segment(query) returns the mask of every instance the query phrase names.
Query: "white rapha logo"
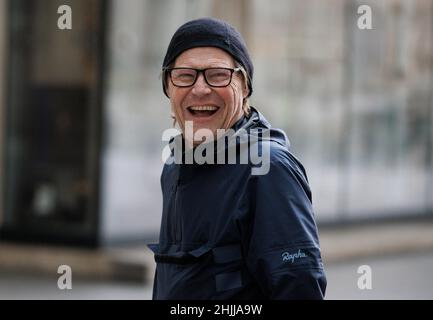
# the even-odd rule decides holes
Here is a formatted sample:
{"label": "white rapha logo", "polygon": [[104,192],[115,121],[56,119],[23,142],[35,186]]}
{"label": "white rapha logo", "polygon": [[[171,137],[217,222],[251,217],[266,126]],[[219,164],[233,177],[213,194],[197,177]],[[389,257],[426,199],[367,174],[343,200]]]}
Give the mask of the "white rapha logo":
{"label": "white rapha logo", "polygon": [[[164,131],[162,135],[162,142],[167,143],[162,152],[162,159],[164,163],[169,164],[194,164],[252,164],[251,175],[264,175],[269,172],[270,162],[270,129],[252,129],[248,132],[244,129],[240,129],[236,131],[232,129],[217,129],[216,134],[217,138],[215,143],[212,130],[203,128],[198,130],[194,133],[192,121],[185,121],[184,137],[181,131],[175,128],[171,128]],[[192,141],[200,141],[201,143],[192,149]],[[184,139],[186,146],[182,145]]]}

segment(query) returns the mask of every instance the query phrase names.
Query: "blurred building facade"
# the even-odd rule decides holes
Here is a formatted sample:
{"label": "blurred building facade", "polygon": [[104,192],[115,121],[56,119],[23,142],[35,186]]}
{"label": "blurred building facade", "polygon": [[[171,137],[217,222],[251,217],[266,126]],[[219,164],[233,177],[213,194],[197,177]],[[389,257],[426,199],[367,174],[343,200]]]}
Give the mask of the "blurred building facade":
{"label": "blurred building facade", "polygon": [[[245,37],[255,65],[253,104],[277,127],[284,129],[290,138],[293,152],[305,165],[313,193],[313,203],[319,223],[433,214],[433,0],[344,1],[258,0],[60,0],[12,1],[0,0],[0,136],[1,140],[0,179],[0,230],[5,237],[22,236],[32,240],[35,234],[80,239],[85,242],[103,243],[157,237],[162,207],[159,180],[162,165],[162,132],[171,126],[169,103],[161,91],[160,68],[166,48],[174,31],[187,20],[203,16],[212,16],[226,20],[238,28]],[[66,32],[57,28],[57,7],[63,4],[69,4],[73,11],[73,29]],[[373,30],[358,30],[358,7],[363,3],[372,7]]]}

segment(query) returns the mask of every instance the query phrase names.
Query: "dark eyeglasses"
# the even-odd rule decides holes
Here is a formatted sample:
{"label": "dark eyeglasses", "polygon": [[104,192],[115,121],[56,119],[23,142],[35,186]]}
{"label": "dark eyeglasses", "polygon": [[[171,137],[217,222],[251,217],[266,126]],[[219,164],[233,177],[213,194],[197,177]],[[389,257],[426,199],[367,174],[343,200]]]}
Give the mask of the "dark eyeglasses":
{"label": "dark eyeglasses", "polygon": [[192,86],[196,83],[199,73],[203,73],[206,82],[209,86],[214,87],[227,87],[231,83],[232,79],[233,73],[241,70],[240,67],[232,69],[233,68],[208,68],[202,69],[188,68],[184,68],[167,68],[163,70],[169,73],[172,84],[177,87],[188,87]]}

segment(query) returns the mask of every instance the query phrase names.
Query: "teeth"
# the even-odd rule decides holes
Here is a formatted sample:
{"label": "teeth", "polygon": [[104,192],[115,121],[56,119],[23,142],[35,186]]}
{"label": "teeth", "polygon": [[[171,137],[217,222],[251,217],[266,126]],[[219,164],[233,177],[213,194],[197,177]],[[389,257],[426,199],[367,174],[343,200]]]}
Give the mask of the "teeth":
{"label": "teeth", "polygon": [[198,111],[214,111],[218,109],[217,107],[213,106],[194,106],[190,107],[191,110]]}

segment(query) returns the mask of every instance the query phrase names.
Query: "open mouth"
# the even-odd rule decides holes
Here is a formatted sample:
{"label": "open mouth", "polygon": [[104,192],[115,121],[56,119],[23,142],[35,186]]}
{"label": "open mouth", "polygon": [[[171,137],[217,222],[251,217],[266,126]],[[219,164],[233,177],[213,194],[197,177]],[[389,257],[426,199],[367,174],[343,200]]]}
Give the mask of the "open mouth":
{"label": "open mouth", "polygon": [[219,107],[213,106],[191,106],[187,108],[190,113],[195,117],[210,117],[216,113],[218,111]]}

